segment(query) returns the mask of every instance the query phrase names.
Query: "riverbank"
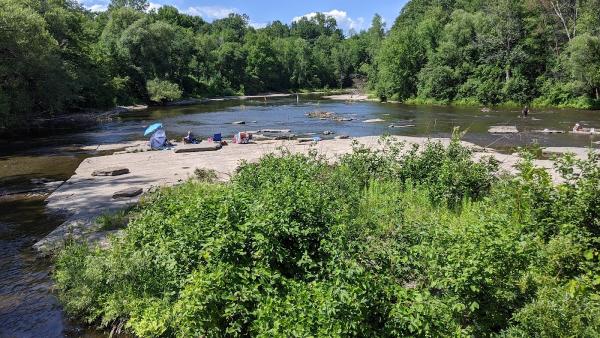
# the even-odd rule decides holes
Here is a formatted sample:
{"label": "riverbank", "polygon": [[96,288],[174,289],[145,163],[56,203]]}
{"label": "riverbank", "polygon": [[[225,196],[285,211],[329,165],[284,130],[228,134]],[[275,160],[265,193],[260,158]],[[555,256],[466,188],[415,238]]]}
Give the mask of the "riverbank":
{"label": "riverbank", "polygon": [[[115,193],[140,189],[145,193],[160,187],[176,185],[193,177],[196,169],[214,170],[220,180],[227,180],[242,161],[256,162],[266,154],[278,152],[282,148],[294,153],[308,153],[312,148],[332,161],[353,150],[353,141],[370,148],[380,148],[378,136],[347,139],[324,140],[317,143],[306,143],[293,140],[264,141],[244,145],[232,144],[215,151],[176,153],[172,150],[156,151],[119,152],[111,155],[89,158],[83,161],[76,170],[74,175],[49,196],[47,200],[47,207],[50,211],[69,215],[67,220],[43,239],[35,244],[34,248],[42,254],[48,254],[60,246],[67,237],[86,238],[92,236],[96,239],[103,238],[94,233],[101,230],[95,219],[101,215],[114,212],[136,203],[141,196],[114,198]],[[474,158],[479,159],[485,156],[492,156],[498,160],[502,169],[508,172],[516,172],[515,165],[520,159],[517,154],[503,154],[463,141],[464,145],[474,150]],[[129,173],[117,176],[92,176],[93,172],[108,168],[121,168],[128,169]],[[423,137],[398,137],[393,138],[409,145],[423,145],[431,139]],[[135,143],[103,145],[101,150],[110,151],[135,146]],[[550,160],[536,160],[535,165],[551,170],[553,166]],[[446,145],[450,143],[450,139],[435,139]],[[586,150],[582,148],[577,150],[582,154]],[[559,177],[553,172],[553,176],[556,181]]]}
{"label": "riverbank", "polygon": [[[118,106],[108,110],[91,110],[68,114],[67,113],[49,117],[39,118],[35,118],[21,126],[9,128],[0,128],[0,140],[7,139],[22,139],[28,137],[39,137],[77,132],[93,128],[102,123],[124,116],[129,113],[142,111],[155,107],[167,107],[188,106],[200,104],[214,103],[226,101],[243,100],[262,100],[266,102],[271,99],[276,99],[310,95],[319,95],[337,93],[346,93],[346,90],[336,90],[332,91],[305,91],[297,93],[268,93],[253,95],[222,96],[207,98],[187,98],[154,106],[143,104],[139,104],[128,106]],[[362,97],[356,99],[362,101]]]}
{"label": "riverbank", "polygon": [[[519,109],[523,108],[523,104],[515,102],[503,102],[498,104],[490,105],[483,104],[478,101],[468,99],[452,101],[442,101],[434,99],[410,98],[403,101],[393,100],[387,100],[386,103],[399,103],[408,105],[431,106],[443,106],[466,107],[491,107],[499,109]],[[529,105],[530,109],[536,109],[540,110],[545,109],[566,109],[589,110],[589,111],[600,110],[600,102],[593,101],[587,104],[581,104],[581,102],[576,101],[571,104],[554,105],[539,101],[535,101]],[[372,94],[366,94],[358,93],[356,94],[344,94],[323,96],[323,98],[328,99],[342,101],[366,101],[377,102],[381,101]]]}
{"label": "riverbank", "polygon": [[5,139],[22,139],[26,137],[41,137],[50,135],[63,134],[74,132],[79,132],[96,127],[98,124],[112,120],[123,114],[149,109],[147,105],[133,105],[131,106],[118,106],[108,110],[92,110],[68,114],[62,114],[50,117],[41,117],[32,119],[24,125],[10,128],[0,128],[0,140]]}

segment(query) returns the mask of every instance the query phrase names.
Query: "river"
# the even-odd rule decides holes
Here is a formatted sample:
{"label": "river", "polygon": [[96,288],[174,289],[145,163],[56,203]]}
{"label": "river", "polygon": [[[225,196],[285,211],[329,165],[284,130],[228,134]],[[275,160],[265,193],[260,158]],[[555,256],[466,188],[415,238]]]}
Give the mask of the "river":
{"label": "river", "polygon": [[[331,131],[338,135],[363,136],[389,134],[416,136],[449,137],[454,127],[458,126],[467,132],[463,139],[484,146],[489,146],[502,151],[512,151],[515,147],[537,143],[543,146],[596,146],[594,136],[567,134],[545,134],[533,132],[547,128],[567,131],[577,122],[586,127],[600,128],[600,112],[555,109],[533,110],[527,119],[519,118],[519,111],[506,109],[483,112],[478,108],[421,106],[367,102],[344,102],[325,100],[315,97],[301,96],[299,102],[294,98],[219,101],[187,107],[155,108],[146,111],[131,113],[117,120],[105,123],[90,131],[23,141],[6,141],[0,144],[0,337],[103,337],[104,333],[81,325],[66,316],[52,291],[51,260],[36,257],[30,246],[61,223],[63,216],[50,214],[45,209],[44,201],[47,182],[63,181],[69,178],[82,160],[100,153],[82,151],[81,146],[111,143],[141,139],[144,127],[154,121],[162,121],[170,138],[180,137],[191,129],[197,136],[206,137],[219,132],[226,137],[238,131],[268,128],[277,129],[290,129],[298,135]],[[317,110],[335,112],[355,120],[340,122],[307,118],[304,113]],[[515,125],[521,132],[517,134],[495,135],[488,133],[488,128],[495,125]],[[364,123],[368,119],[380,119],[384,122]],[[232,125],[233,121],[245,121],[246,125]],[[401,128],[389,128],[391,124],[406,126]]]}

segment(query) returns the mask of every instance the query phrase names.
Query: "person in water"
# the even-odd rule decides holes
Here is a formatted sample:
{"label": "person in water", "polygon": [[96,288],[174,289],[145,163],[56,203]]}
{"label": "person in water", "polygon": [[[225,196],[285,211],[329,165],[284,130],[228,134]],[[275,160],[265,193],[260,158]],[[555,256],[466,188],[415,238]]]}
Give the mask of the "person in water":
{"label": "person in water", "polygon": [[195,137],[191,131],[190,129],[187,134],[182,140],[184,144],[196,144],[200,142],[195,138]]}
{"label": "person in water", "polygon": [[527,117],[529,113],[529,109],[527,105],[526,104],[522,111],[522,117]]}
{"label": "person in water", "polygon": [[583,130],[583,127],[578,123],[577,122],[573,128],[573,132],[579,132]]}

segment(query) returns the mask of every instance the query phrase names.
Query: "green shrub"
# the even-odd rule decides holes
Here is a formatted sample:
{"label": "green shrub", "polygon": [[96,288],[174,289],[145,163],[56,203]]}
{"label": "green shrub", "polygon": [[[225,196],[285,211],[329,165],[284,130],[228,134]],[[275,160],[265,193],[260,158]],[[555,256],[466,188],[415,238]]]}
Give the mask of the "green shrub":
{"label": "green shrub", "polygon": [[448,147],[431,141],[418,150],[385,138],[378,150],[358,146],[334,165],[316,154],[294,155],[287,153],[267,155],[257,163],[243,163],[229,183],[215,184],[193,180],[177,187],[161,189],[146,199],[131,217],[124,237],[112,239],[110,249],[102,250],[71,243],[57,257],[55,277],[59,296],[67,311],[101,327],[124,328],[139,336],[261,336],[398,336],[436,337],[441,336],[597,336],[600,282],[598,224],[600,173],[595,157],[580,162],[568,157],[558,162],[565,183],[554,185],[545,171],[534,166],[530,155],[519,165],[520,175],[496,177],[497,164],[490,160],[474,162],[469,151],[455,139]]}
{"label": "green shrub", "polygon": [[161,103],[178,100],[182,97],[182,91],[177,84],[164,80],[154,79],[147,82],[147,89],[150,100],[154,102]]}
{"label": "green shrub", "polygon": [[210,169],[196,168],[194,171],[194,177],[198,180],[202,182],[212,183],[216,181],[218,178],[217,172],[214,170]]}

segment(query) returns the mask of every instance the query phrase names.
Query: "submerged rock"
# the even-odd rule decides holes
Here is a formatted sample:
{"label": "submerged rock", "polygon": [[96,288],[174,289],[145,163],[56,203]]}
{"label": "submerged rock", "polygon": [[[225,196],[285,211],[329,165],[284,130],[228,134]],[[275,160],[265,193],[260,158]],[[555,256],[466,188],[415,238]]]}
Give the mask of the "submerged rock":
{"label": "submerged rock", "polygon": [[548,128],[541,130],[534,130],[535,133],[555,134],[563,134],[566,132],[562,130],[546,129]]}
{"label": "submerged rock", "polygon": [[512,134],[517,133],[519,132],[516,126],[493,126],[489,128],[489,132],[493,134]]}
{"label": "submerged rock", "polygon": [[291,132],[291,129],[262,129],[258,132],[267,133],[274,133],[272,134],[280,133],[287,134]]}
{"label": "submerged rock", "polygon": [[306,113],[307,116],[311,118],[330,119],[337,117],[337,114],[333,112],[317,111],[313,111],[315,112],[310,112]]}
{"label": "submerged rock", "polygon": [[354,118],[346,117],[340,115],[333,112],[328,112],[317,111],[313,112],[306,113],[306,115],[310,118],[317,118],[321,120],[330,120],[339,122],[352,121],[354,120]]}
{"label": "submerged rock", "polygon": [[394,124],[392,124],[387,127],[392,128],[404,128],[415,127],[415,125],[413,124],[400,125]]}

